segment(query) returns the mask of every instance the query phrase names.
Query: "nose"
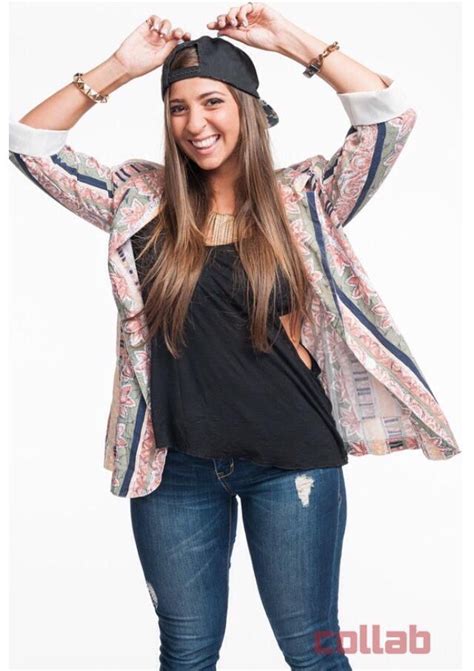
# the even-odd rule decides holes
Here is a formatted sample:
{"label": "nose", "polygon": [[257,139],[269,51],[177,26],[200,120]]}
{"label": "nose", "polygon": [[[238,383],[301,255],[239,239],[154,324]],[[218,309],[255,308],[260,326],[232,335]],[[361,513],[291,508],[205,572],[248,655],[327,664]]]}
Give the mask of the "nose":
{"label": "nose", "polygon": [[186,128],[188,135],[193,136],[200,135],[207,126],[207,121],[205,111],[201,110],[198,108],[193,111],[191,108],[188,117],[188,121],[186,125]]}

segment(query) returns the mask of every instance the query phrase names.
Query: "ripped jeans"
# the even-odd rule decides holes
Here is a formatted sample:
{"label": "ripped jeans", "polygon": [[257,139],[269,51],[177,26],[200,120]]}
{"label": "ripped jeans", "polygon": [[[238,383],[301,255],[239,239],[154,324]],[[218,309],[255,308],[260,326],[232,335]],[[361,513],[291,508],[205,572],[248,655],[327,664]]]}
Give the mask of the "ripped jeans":
{"label": "ripped jeans", "polygon": [[289,667],[295,670],[350,670],[351,666],[339,642],[338,605],[339,571],[346,517],[346,495],[342,466],[299,470],[286,470],[271,466],[263,466],[241,458],[201,458],[168,449],[161,485],[147,496],[130,499],[132,527],[140,561],[160,630],[160,671],[215,671],[224,636],[227,614],[231,555],[236,533],[239,496],[242,508],[242,518],[260,598],[279,647]]}

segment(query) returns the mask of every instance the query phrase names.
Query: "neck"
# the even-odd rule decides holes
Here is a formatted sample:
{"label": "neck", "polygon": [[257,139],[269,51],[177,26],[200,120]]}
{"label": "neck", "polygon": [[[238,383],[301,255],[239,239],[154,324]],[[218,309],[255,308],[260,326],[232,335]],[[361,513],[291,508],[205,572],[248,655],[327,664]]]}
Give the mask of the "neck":
{"label": "neck", "polygon": [[231,166],[222,166],[218,173],[211,172],[208,176],[212,196],[211,201],[211,211],[226,214],[233,214],[235,211],[235,188],[236,180],[235,176],[236,172]]}

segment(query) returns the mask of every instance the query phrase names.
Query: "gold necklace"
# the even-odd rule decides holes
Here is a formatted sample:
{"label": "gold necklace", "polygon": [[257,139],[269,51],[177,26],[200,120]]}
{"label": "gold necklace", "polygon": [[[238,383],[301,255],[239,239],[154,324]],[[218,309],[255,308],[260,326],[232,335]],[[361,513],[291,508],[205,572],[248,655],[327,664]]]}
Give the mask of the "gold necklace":
{"label": "gold necklace", "polygon": [[208,218],[205,240],[205,244],[209,246],[213,245],[228,244],[236,241],[235,230],[235,215],[229,214],[211,212]]}

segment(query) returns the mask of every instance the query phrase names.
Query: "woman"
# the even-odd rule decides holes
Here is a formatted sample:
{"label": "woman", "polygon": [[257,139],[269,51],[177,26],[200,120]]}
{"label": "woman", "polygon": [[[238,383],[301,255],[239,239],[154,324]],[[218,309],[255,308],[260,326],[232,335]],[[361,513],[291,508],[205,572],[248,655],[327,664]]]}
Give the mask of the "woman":
{"label": "woman", "polygon": [[[267,128],[279,121],[275,110],[258,96],[258,78],[250,58],[229,41],[206,37],[195,40],[167,20],[153,15],[128,37],[110,59],[49,98],[12,126],[10,160],[60,203],[110,234],[109,269],[117,308],[117,366],[108,425],[104,465],[112,470],[112,493],[130,498],[132,524],[140,560],[161,631],[160,669],[215,669],[225,631],[230,561],[237,523],[237,496],[241,499],[243,521],[259,592],[280,649],[291,669],[351,669],[339,639],[338,606],[339,570],[346,519],[346,496],[342,468],[349,454],[385,454],[419,447],[429,459],[447,459],[460,452],[447,422],[407,346],[352,251],[341,229],[368,201],[390,171],[414,125],[416,116],[393,81],[378,75],[297,27],[267,5],[247,3],[207,24],[209,29],[246,45],[281,53],[306,66],[305,75],[317,74],[336,90],[353,123],[342,146],[328,162],[321,154],[276,172],[273,168]],[[161,66],[165,119],[165,165],[133,159],[111,169],[66,145],[66,132],[91,107],[120,86]]]}

